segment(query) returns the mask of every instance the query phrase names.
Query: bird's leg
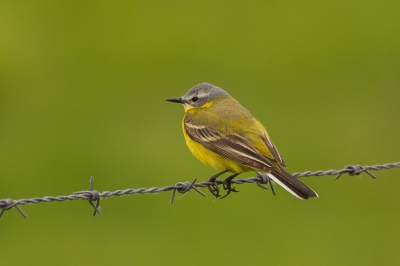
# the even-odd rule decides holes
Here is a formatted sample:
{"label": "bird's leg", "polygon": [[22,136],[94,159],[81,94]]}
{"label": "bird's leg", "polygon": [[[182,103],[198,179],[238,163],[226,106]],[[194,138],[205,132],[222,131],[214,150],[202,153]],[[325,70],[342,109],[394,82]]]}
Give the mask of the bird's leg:
{"label": "bird's leg", "polygon": [[212,176],[208,179],[208,182],[212,182],[214,184],[212,185],[208,185],[208,188],[211,193],[216,197],[220,196],[219,195],[219,190],[218,183],[216,181],[217,178],[225,173],[229,171],[230,170],[225,170],[223,171],[218,173]]}
{"label": "bird's leg", "polygon": [[228,191],[227,192],[225,196],[219,197],[221,199],[226,197],[232,192],[238,192],[238,191],[234,189],[236,188],[232,188],[232,182],[233,178],[234,178],[240,174],[241,173],[237,173],[233,174],[228,177],[224,180],[226,182],[226,186],[224,183],[224,189]]}

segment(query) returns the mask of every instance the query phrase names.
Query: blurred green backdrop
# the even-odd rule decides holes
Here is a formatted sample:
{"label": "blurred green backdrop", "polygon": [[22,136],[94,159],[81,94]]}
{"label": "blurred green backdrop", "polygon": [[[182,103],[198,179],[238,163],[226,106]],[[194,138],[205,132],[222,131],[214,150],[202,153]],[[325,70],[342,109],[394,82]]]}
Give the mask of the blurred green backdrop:
{"label": "blurred green backdrop", "polygon": [[[225,89],[245,106],[265,125],[292,172],[337,169],[349,164],[369,165],[399,161],[400,31],[400,1],[41,1],[0,1],[0,199],[64,195],[88,189],[90,175],[96,177],[95,188],[99,191],[169,185],[195,178],[203,181],[216,172],[198,162],[186,148],[181,130],[182,107],[165,102],[165,98],[180,96],[197,83],[210,82]],[[211,196],[204,198],[192,191],[169,206],[170,193],[117,197],[101,200],[102,216],[92,218],[89,203],[82,201],[22,206],[29,218],[24,220],[15,209],[6,212],[1,219],[1,265],[155,265],[221,265],[400,265],[400,197],[398,193],[400,169],[376,171],[377,181],[364,174],[333,181],[333,177],[311,177],[301,179],[319,193],[319,198],[301,202],[279,187],[276,197],[254,185],[239,186],[240,192],[215,202]]]}

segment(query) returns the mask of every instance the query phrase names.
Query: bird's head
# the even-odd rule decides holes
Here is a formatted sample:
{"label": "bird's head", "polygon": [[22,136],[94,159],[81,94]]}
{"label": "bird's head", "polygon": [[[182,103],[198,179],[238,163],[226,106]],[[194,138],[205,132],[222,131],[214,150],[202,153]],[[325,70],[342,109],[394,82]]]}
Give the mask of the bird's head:
{"label": "bird's head", "polygon": [[200,83],[193,87],[188,91],[182,97],[176,98],[169,98],[165,100],[171,102],[180,103],[184,105],[185,111],[187,111],[193,108],[206,108],[212,105],[214,99],[229,96],[229,94],[224,90],[211,84],[205,83]]}

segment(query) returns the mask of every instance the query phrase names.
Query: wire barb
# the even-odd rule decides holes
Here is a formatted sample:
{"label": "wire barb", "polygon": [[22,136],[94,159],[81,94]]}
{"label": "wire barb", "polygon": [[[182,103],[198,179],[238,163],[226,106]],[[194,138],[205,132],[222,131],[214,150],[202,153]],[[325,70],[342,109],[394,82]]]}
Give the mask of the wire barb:
{"label": "wire barb", "polygon": [[[96,213],[100,215],[101,213],[99,209],[100,201],[100,193],[96,190],[92,189],[94,188],[94,177],[92,176],[90,180],[90,190],[88,191],[84,191],[76,192],[72,193],[75,195],[82,196],[87,199],[90,204],[93,208],[94,209],[93,216],[93,218],[96,214]],[[96,204],[95,206],[93,203],[94,201]]]}
{"label": "wire barb", "polygon": [[170,204],[173,204],[175,197],[175,195],[176,191],[177,191],[182,194],[186,193],[187,192],[191,190],[189,189],[193,189],[201,195],[205,197],[207,196],[197,188],[194,186],[196,181],[197,181],[197,178],[193,178],[195,179],[190,183],[186,181],[187,182],[178,182],[175,186],[175,187],[172,191],[171,199],[170,200]]}
{"label": "wire barb", "polygon": [[27,218],[27,216],[18,205],[18,201],[15,201],[10,198],[8,199],[0,200],[0,207],[1,211],[0,212],[0,218],[1,218],[3,214],[6,210],[10,210],[11,208],[15,207],[24,218]]}
{"label": "wire barb", "polygon": [[273,183],[273,180],[265,174],[259,172],[255,172],[257,173],[257,177],[260,178],[260,181],[256,181],[256,185],[264,189],[268,189],[267,187],[262,184],[269,184],[271,189],[272,194],[275,196],[276,196],[276,194]]}
{"label": "wire barb", "polygon": [[[67,196],[50,196],[16,200],[8,199],[4,199],[0,200],[0,218],[5,211],[15,207],[23,217],[27,218],[26,214],[19,208],[19,205],[35,204],[45,202],[61,202],[80,199],[86,199],[90,203],[94,210],[93,217],[97,214],[101,214],[99,209],[100,199],[103,197],[109,197],[127,195],[156,193],[170,191],[172,190],[170,205],[174,202],[176,191],[182,194],[186,193],[192,189],[204,197],[207,196],[197,188],[204,188],[214,183],[206,181],[200,183],[196,183],[197,179],[196,178],[191,182],[179,182],[172,186],[145,188],[118,190],[112,192],[106,191],[100,193],[93,189],[94,185],[94,178],[91,176],[90,185],[90,190],[77,192]],[[335,175],[336,180],[346,173],[351,176],[361,174],[363,171],[373,178],[377,178],[369,170],[374,170],[376,171],[384,169],[400,168],[400,162],[378,165],[369,166],[353,165],[349,165],[340,170],[314,171],[308,171],[301,173],[297,172],[292,174],[297,178],[315,176]],[[246,183],[255,183],[261,188],[265,189],[268,188],[262,184],[269,184],[274,195],[275,195],[273,184],[269,177],[262,174],[257,173],[257,177],[252,177],[245,179],[240,179],[232,180],[230,184],[235,184],[240,185]],[[215,182],[219,185],[227,184],[227,180],[217,181]]]}
{"label": "wire barb", "polygon": [[363,166],[359,165],[349,165],[345,167],[341,170],[343,171],[339,173],[335,178],[335,180],[339,179],[341,175],[347,172],[350,176],[356,175],[360,175],[362,172],[366,172],[368,174],[373,178],[376,179],[376,175],[375,177],[370,171],[369,173],[368,167]]}

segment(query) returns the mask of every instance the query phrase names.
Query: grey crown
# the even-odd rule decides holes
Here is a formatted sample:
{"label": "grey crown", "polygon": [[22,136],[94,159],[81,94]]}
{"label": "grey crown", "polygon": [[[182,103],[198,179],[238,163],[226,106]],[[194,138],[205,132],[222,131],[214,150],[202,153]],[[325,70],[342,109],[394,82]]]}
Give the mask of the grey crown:
{"label": "grey crown", "polygon": [[[200,83],[191,88],[190,90],[186,92],[186,94],[181,97],[182,101],[196,107],[199,107],[203,105],[212,99],[220,97],[224,97],[229,95],[226,91],[218,87],[211,84],[205,83]],[[196,99],[197,96],[197,101]]]}

